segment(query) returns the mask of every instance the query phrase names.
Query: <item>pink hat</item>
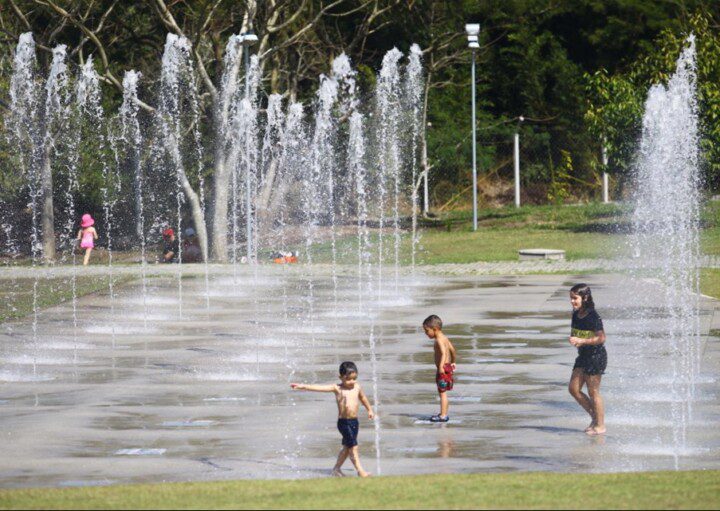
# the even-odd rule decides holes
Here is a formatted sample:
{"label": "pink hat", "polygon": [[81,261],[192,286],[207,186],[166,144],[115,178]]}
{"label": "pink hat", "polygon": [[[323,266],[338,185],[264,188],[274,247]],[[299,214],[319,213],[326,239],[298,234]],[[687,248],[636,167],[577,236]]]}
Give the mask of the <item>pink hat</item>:
{"label": "pink hat", "polygon": [[92,218],[90,214],[84,214],[82,217],[81,223],[81,227],[84,228],[92,226],[95,222],[93,218]]}

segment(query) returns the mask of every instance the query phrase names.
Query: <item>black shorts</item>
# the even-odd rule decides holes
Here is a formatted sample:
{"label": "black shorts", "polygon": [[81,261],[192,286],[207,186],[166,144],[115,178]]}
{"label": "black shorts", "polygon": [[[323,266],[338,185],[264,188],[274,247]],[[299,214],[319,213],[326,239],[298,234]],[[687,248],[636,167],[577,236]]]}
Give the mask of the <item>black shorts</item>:
{"label": "black shorts", "polygon": [[337,427],[342,436],[342,445],[346,447],[353,447],[358,445],[357,438],[359,430],[359,423],[358,419],[344,419],[340,418],[337,423]]}
{"label": "black shorts", "polygon": [[607,353],[603,344],[599,346],[591,346],[581,347],[580,352],[575,361],[573,369],[582,368],[584,373],[587,375],[600,375],[604,374],[607,364]]}

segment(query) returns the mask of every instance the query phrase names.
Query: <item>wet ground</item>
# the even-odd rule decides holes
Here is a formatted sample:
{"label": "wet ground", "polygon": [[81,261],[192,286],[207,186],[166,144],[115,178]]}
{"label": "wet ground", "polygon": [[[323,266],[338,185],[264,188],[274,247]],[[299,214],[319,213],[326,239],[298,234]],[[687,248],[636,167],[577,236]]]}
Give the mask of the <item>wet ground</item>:
{"label": "wet ground", "polygon": [[[213,268],[206,282],[202,271],[186,272],[180,280],[174,269],[147,278],[145,294],[140,280],[107,292],[80,298],[74,313],[70,304],[41,311],[37,319],[2,325],[0,365],[0,487],[97,485],[118,483],[253,478],[294,478],[328,476],[341,442],[335,426],[336,409],[332,395],[289,391],[289,382],[325,383],[335,381],[339,362],[355,360],[366,394],[378,396],[379,436],[364,414],[361,419],[360,452],[367,469],[384,474],[537,470],[597,472],[639,470],[720,468],[719,343],[711,334],[720,326],[716,300],[701,301],[702,360],[696,380],[692,417],[678,424],[678,400],[669,351],[663,342],[663,312],[653,310],[648,299],[659,285],[650,281],[630,283],[621,275],[562,275],[452,278],[424,275],[384,275],[381,292],[377,281],[359,283],[353,275],[309,274],[305,268]],[[581,279],[590,283],[608,336],[609,366],[603,381],[609,433],[592,439],[581,432],[589,421],[566,390],[576,351],[567,342],[570,314],[566,290]],[[460,357],[456,385],[450,396],[450,424],[437,425],[423,420],[438,410],[431,342],[423,334],[419,324],[431,312],[441,316]],[[658,316],[648,334],[657,341],[657,348],[637,344],[637,313]]]}

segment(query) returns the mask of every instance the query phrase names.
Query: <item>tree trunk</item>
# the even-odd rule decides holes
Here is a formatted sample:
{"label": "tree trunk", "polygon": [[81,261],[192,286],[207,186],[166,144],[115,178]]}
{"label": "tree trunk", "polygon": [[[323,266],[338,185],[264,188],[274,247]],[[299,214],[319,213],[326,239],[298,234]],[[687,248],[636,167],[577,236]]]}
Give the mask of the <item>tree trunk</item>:
{"label": "tree trunk", "polygon": [[46,263],[54,263],[56,255],[54,224],[53,182],[52,176],[51,159],[50,155],[51,147],[49,142],[44,149],[42,164],[41,175],[42,206],[41,215],[43,254],[43,258]]}
{"label": "tree trunk", "polygon": [[203,261],[207,261],[208,255],[208,241],[207,230],[199,197],[190,184],[184,172],[181,171],[181,181],[186,196],[190,203],[192,216],[200,246]]}
{"label": "tree trunk", "polygon": [[268,168],[258,199],[258,203],[256,206],[258,210],[264,210],[268,208],[274,187],[275,178],[277,174],[278,164],[277,158],[273,158]]}
{"label": "tree trunk", "polygon": [[[227,240],[227,220],[229,195],[228,191],[229,183],[229,174],[222,149],[216,148],[214,165],[215,169],[214,176],[214,204],[212,224],[212,257],[215,261],[222,262],[227,262],[228,253]],[[216,144],[220,145],[223,143],[219,141]]]}
{"label": "tree trunk", "polygon": [[208,253],[208,244],[207,229],[200,200],[198,195],[192,187],[184,170],[177,140],[174,135],[171,135],[164,141],[171,146],[168,149],[174,161],[185,195],[190,203],[193,221],[200,246],[203,261],[207,261]]}
{"label": "tree trunk", "polygon": [[[212,258],[219,262],[228,262],[228,254],[227,225],[228,219],[229,191],[231,171],[228,167],[234,159],[229,155],[225,154],[229,133],[232,128],[232,121],[229,117],[231,108],[231,104],[237,88],[237,78],[246,47],[240,47],[235,64],[230,71],[230,76],[227,81],[228,90],[220,90],[217,97],[220,104],[216,106],[215,120],[216,132],[215,143],[214,180],[213,184],[214,194],[214,202],[212,224]],[[254,13],[255,2],[248,2],[248,8],[245,15],[241,29],[241,33],[247,31],[252,20],[249,14]]]}

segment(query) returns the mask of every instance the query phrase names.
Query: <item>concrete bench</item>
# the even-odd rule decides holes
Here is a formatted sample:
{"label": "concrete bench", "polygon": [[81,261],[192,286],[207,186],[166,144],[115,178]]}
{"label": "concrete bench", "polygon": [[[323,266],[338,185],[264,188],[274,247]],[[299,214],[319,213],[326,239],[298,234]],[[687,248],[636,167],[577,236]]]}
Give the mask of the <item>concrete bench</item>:
{"label": "concrete bench", "polygon": [[520,260],[536,260],[540,259],[551,260],[565,260],[565,251],[563,250],[537,248],[539,249],[520,249],[518,252]]}

